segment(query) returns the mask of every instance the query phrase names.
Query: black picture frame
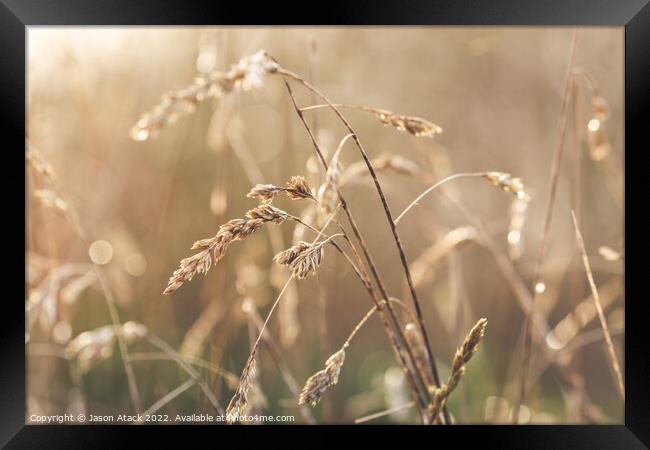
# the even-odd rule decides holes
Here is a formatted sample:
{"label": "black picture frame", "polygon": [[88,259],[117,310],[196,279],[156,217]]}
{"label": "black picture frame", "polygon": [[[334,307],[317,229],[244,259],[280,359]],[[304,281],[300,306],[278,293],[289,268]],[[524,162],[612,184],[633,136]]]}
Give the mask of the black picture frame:
{"label": "black picture frame", "polygon": [[[590,426],[548,425],[544,426],[356,427],[325,426],[308,428],[296,426],[287,434],[278,426],[255,427],[254,434],[250,427],[182,426],[168,427],[132,426],[25,426],[25,359],[23,311],[16,280],[24,276],[15,262],[24,260],[25,248],[18,238],[22,222],[9,213],[3,225],[17,229],[5,232],[4,244],[12,243],[12,257],[6,257],[4,308],[6,319],[0,329],[2,368],[0,372],[0,443],[10,448],[118,448],[134,441],[132,434],[146,434],[148,438],[194,445],[200,440],[218,445],[224,433],[241,442],[256,433],[271,434],[279,440],[303,440],[294,433],[315,435],[305,442],[325,438],[336,439],[339,431],[353,432],[383,439],[388,433],[408,431],[410,439],[416,438],[437,446],[441,438],[456,445],[472,440],[488,448],[646,448],[650,443],[650,399],[647,382],[650,378],[650,361],[645,330],[648,320],[644,313],[643,278],[647,265],[642,259],[648,250],[647,239],[639,238],[647,223],[642,216],[644,179],[648,170],[642,159],[648,151],[647,121],[650,117],[650,6],[647,0],[559,0],[477,1],[467,0],[346,2],[338,0],[315,5],[262,2],[251,3],[189,0],[183,1],[159,0],[0,0],[0,104],[3,156],[10,168],[4,172],[6,210],[25,208],[25,198],[18,195],[17,182],[25,181],[24,156],[19,150],[25,143],[25,67],[27,27],[38,25],[74,26],[87,25],[463,25],[614,26],[625,27],[625,205],[633,205],[625,210],[625,232],[630,245],[625,248],[626,261],[625,368],[626,397],[624,425]],[[184,432],[189,430],[192,441]]]}

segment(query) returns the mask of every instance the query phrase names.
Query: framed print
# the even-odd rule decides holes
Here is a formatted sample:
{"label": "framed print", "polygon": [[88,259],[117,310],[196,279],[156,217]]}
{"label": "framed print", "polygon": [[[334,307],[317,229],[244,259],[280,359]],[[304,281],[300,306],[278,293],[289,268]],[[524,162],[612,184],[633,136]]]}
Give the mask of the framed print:
{"label": "framed print", "polygon": [[[608,2],[388,2],[299,5],[150,1],[142,2],[1,0],[2,70],[0,85],[9,183],[7,212],[24,208],[24,219],[5,222],[25,230],[5,233],[13,253],[7,262],[2,387],[2,443],[9,448],[122,447],[136,434],[188,444],[186,432],[219,445],[224,436],[245,441],[259,432],[287,440],[296,432],[337,440],[342,432],[374,437],[413,432],[435,444],[441,437],[500,448],[645,448],[650,443],[643,281],[643,195],[645,128],[648,105],[650,7],[646,1]],[[24,316],[20,310],[13,281],[24,258]],[[24,176],[24,196],[16,194],[16,180]]]}

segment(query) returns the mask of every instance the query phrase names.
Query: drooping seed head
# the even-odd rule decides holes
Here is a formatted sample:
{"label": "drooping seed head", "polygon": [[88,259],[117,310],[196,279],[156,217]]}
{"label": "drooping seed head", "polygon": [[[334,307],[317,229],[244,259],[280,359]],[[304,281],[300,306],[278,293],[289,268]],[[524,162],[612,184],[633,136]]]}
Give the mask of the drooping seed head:
{"label": "drooping seed head", "polygon": [[364,108],[368,111],[373,113],[382,124],[394,127],[398,130],[406,132],[416,137],[427,137],[432,138],[436,135],[442,133],[442,128],[431,122],[418,117],[401,115],[390,111],[371,108]]}
{"label": "drooping seed head", "polygon": [[512,174],[501,172],[487,172],[483,177],[506,192],[511,192],[519,198],[527,200],[529,198],[525,190],[524,184],[520,178],[512,177]]}
{"label": "drooping seed head", "polygon": [[293,246],[288,249],[277,254],[273,259],[276,262],[281,265],[288,265],[294,261],[298,256],[308,248],[309,248],[310,244],[303,241],[300,241],[299,243]]}
{"label": "drooping seed head", "polygon": [[318,194],[318,202],[327,214],[331,214],[336,208],[339,202],[339,197],[338,192],[340,184],[340,179],[343,168],[340,159],[341,145],[339,147],[332,158],[326,174],[326,179],[319,189]]}
{"label": "drooping seed head", "polygon": [[301,240],[299,243],[284,251],[277,254],[273,259],[281,265],[287,265],[297,279],[303,279],[316,272],[321,263],[324,256],[324,245],[327,241],[322,241],[314,243],[308,243]]}
{"label": "drooping seed head", "polygon": [[163,95],[158,105],[142,115],[138,121],[130,130],[130,137],[137,141],[145,141],[166,126],[172,125],[180,116],[193,113],[201,102],[211,98],[219,98],[228,93],[235,91],[247,91],[251,89],[261,89],[265,83],[266,74],[275,72],[278,66],[265,51],[261,50],[254,54],[243,58],[226,72],[216,71],[197,77],[187,88],[171,91]]}
{"label": "drooping seed head", "polygon": [[325,368],[310,377],[305,384],[300,394],[298,404],[301,405],[309,403],[314,406],[321,400],[322,396],[329,387],[337,384],[341,368],[345,359],[345,350],[341,349],[329,357],[325,364]]}
{"label": "drooping seed head", "polygon": [[246,194],[248,198],[256,198],[266,202],[270,202],[273,198],[284,190],[283,188],[270,184],[258,184],[252,188],[250,192]]}
{"label": "drooping seed head", "polygon": [[281,223],[288,218],[288,214],[285,212],[268,204],[264,204],[248,211],[245,215],[247,219],[251,220],[258,219],[264,222],[272,222],[277,224]]}
{"label": "drooping seed head", "polygon": [[301,176],[292,176],[290,180],[286,184],[286,192],[289,198],[293,200],[298,200],[305,199],[314,198],[310,187],[307,182],[305,178]]}
{"label": "drooping seed head", "polygon": [[228,424],[236,423],[240,416],[245,414],[249,402],[248,395],[251,388],[254,382],[256,366],[256,348],[251,354],[243,370],[238,386],[234,395],[229,403],[225,412],[226,414],[226,420]]}
{"label": "drooping seed head", "polygon": [[266,223],[270,222],[279,224],[288,218],[287,213],[268,204],[264,204],[248,211],[245,218],[232,219],[221,226],[214,237],[197,241],[193,244],[192,249],[200,249],[200,252],[190,257],[181,260],[179,268],[173,273],[163,294],[168,294],[178,289],[182,284],[191,280],[198,273],[206,274],[212,265],[224,257],[231,243],[235,241],[242,241],[260,229]]}

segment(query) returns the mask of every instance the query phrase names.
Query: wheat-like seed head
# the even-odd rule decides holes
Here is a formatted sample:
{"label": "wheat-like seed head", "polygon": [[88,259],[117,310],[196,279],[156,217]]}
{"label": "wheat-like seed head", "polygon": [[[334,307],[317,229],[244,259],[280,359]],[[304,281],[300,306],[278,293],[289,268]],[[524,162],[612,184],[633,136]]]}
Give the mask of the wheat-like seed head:
{"label": "wheat-like seed head", "polygon": [[225,412],[226,414],[226,420],[228,424],[232,424],[236,422],[240,416],[244,415],[249,402],[248,397],[249,392],[254,383],[256,367],[256,347],[249,357],[248,361],[243,370],[236,392],[229,403]]}
{"label": "wheat-like seed head", "polygon": [[307,182],[305,178],[301,176],[292,176],[290,180],[286,184],[286,192],[289,197],[293,200],[307,199],[314,198],[310,187]]}
{"label": "wheat-like seed head", "polygon": [[446,384],[438,388],[434,388],[432,391],[433,402],[429,405],[429,412],[432,418],[436,418],[445,404],[449,396],[457,386],[465,371],[465,366],[476,351],[479,343],[483,337],[487,323],[487,319],[481,318],[470,331],[461,346],[457,349],[452,362],[451,373]]}
{"label": "wheat-like seed head", "polygon": [[301,405],[309,403],[314,406],[318,403],[326,390],[331,386],[337,384],[341,368],[345,359],[345,350],[342,348],[327,359],[325,364],[325,368],[310,377],[305,384],[300,394],[298,404]]}
{"label": "wheat-like seed head", "polygon": [[524,184],[520,178],[512,177],[512,174],[501,172],[487,172],[482,176],[496,186],[500,187],[503,191],[512,193],[521,199],[528,200],[529,197],[525,190]]}
{"label": "wheat-like seed head", "polygon": [[266,203],[270,203],[272,199],[284,191],[290,199],[295,200],[305,199],[309,198],[313,199],[314,197],[309,186],[303,176],[292,176],[290,180],[286,182],[286,187],[277,186],[272,184],[257,184],[247,195],[247,197],[259,199]]}
{"label": "wheat-like seed head", "polygon": [[252,188],[250,192],[246,194],[248,198],[256,198],[263,201],[267,202],[271,201],[274,197],[284,190],[283,188],[270,184],[258,184]]}
{"label": "wheat-like seed head", "polygon": [[371,108],[363,108],[366,110],[373,113],[382,124],[394,127],[395,128],[400,131],[408,132],[410,134],[417,137],[427,137],[432,138],[436,135],[442,133],[442,128],[435,124],[419,117],[402,115],[386,110]]}
{"label": "wheat-like seed head", "polygon": [[460,348],[457,350],[452,363],[452,374],[461,370],[463,367],[471,358],[476,351],[480,342],[483,337],[487,323],[487,319],[481,318],[474,326],[466,337]]}
{"label": "wheat-like seed head", "polygon": [[137,141],[144,141],[164,127],[173,124],[180,116],[194,112],[200,102],[210,98],[219,98],[228,93],[235,91],[246,91],[252,89],[260,89],[264,85],[266,74],[275,72],[278,67],[262,49],[254,54],[243,58],[226,72],[215,71],[207,75],[197,77],[192,84],[185,88],[169,92],[163,96],[159,104],[148,112],[144,113],[130,131],[131,138]]}
{"label": "wheat-like seed head", "polygon": [[285,212],[268,204],[264,204],[248,211],[245,216],[249,220],[261,220],[265,222],[272,222],[276,224],[280,224],[281,223],[288,218],[289,215]]}
{"label": "wheat-like seed head", "polygon": [[208,272],[212,265],[224,257],[230,245],[234,241],[243,240],[258,230],[266,223],[270,222],[280,224],[289,217],[287,213],[268,204],[263,204],[247,212],[244,219],[233,219],[222,225],[214,237],[197,241],[193,244],[192,249],[200,249],[201,251],[190,257],[181,260],[179,268],[173,273],[163,294],[168,294],[176,290],[184,283],[190,281],[197,274],[204,274]]}
{"label": "wheat-like seed head", "polygon": [[296,278],[303,279],[316,272],[322,261],[324,254],[324,246],[327,240],[318,242],[312,243],[302,241],[286,250],[277,254],[274,259],[278,264],[288,266]]}

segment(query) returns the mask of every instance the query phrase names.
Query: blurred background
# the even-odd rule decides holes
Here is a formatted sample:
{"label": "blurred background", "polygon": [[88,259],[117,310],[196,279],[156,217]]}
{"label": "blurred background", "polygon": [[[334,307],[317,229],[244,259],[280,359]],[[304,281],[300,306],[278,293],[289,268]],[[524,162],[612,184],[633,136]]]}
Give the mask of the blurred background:
{"label": "blurred background", "polygon": [[[281,185],[293,175],[303,175],[315,191],[325,178],[280,77],[269,76],[262,88],[206,101],[143,143],[132,140],[128,130],[169,91],[187,87],[197,75],[224,69],[263,47],[284,67],[305,77],[335,102],[370,106],[430,120],[445,130],[434,139],[420,138],[383,126],[368,112],[343,110],[375,161],[400,161],[409,170],[380,170],[379,177],[395,215],[433,182],[456,172],[501,171],[522,179],[531,200],[526,203],[478,178],[458,179],[422,201],[400,224],[403,243],[412,268],[441,375],[446,378],[455,349],[480,317],[489,319],[486,334],[448,408],[458,423],[508,423],[517,395],[525,316],[511,285],[454,202],[460,203],[485,225],[492,240],[531,294],[542,232],[573,28],[428,27],[374,28],[29,28],[27,150],[33,152],[27,170],[27,298],[28,415],[64,413],[110,414],[133,413],[133,380],[142,409],[173,415],[216,411],[208,393],[227,406],[258,331],[255,313],[264,318],[288,275],[271,258],[300,239],[314,239],[290,223],[269,226],[231,248],[206,276],[199,275],[168,297],[161,293],[194,241],[215,235],[219,225],[257,205],[245,195],[257,182]],[[538,304],[549,330],[544,339],[535,339],[528,391],[520,422],[537,423],[623,423],[623,412],[573,230],[570,209],[576,210],[619,360],[623,362],[623,29],[585,28],[578,31],[565,145]],[[373,303],[339,254],[329,249],[317,276],[293,283],[269,325],[274,345],[261,348],[253,408],[264,414],[295,415],[297,423],[306,421],[287,376],[300,388],[340,346]],[[347,422],[410,402],[410,396],[380,321],[373,316],[351,344],[338,382],[310,412],[318,423]],[[366,173],[360,170],[343,189],[391,295],[410,303],[408,291],[379,198]],[[329,110],[304,112],[330,157],[346,131]],[[418,423],[415,409],[405,408],[367,423]],[[125,324],[122,341],[132,358],[129,370],[110,326],[114,317]],[[299,217],[307,205],[281,198],[273,204]],[[342,152],[343,169],[359,168],[359,153],[351,147]],[[321,103],[300,85],[293,85],[300,106]]]}

